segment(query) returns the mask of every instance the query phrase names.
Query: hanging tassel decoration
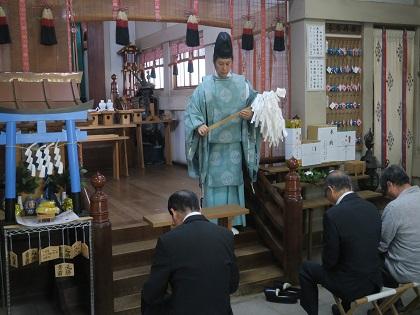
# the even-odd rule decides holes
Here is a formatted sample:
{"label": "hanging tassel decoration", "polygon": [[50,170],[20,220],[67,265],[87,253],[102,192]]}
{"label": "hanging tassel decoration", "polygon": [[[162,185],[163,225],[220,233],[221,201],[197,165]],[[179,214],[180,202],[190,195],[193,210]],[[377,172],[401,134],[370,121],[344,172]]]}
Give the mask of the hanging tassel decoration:
{"label": "hanging tassel decoration", "polygon": [[41,44],[49,46],[57,44],[56,34],[54,24],[54,20],[53,16],[52,11],[51,9],[46,7],[42,10],[41,25]]}
{"label": "hanging tassel decoration", "polygon": [[198,21],[196,16],[195,15],[191,15],[188,17],[187,24],[186,41],[186,45],[190,47],[195,47],[200,45],[198,27]]}
{"label": "hanging tassel decoration", "polygon": [[178,71],[177,60],[174,60],[172,72],[173,75],[176,76],[178,75]]}
{"label": "hanging tassel decoration", "polygon": [[150,77],[151,78],[155,79],[156,77],[155,64],[153,64],[153,66],[151,70]]}
{"label": "hanging tassel decoration", "polygon": [[282,23],[277,21],[275,29],[274,44],[273,49],[274,51],[278,51],[280,52],[285,50],[284,30],[284,27]]}
{"label": "hanging tassel decoration", "polygon": [[126,46],[130,44],[129,34],[128,23],[128,18],[126,12],[119,10],[117,15],[116,26],[116,44]]}
{"label": "hanging tassel decoration", "polygon": [[249,20],[247,20],[244,24],[242,36],[242,49],[245,50],[253,50],[254,43],[253,28],[253,23]]}
{"label": "hanging tassel decoration", "polygon": [[8,23],[7,22],[7,18],[5,12],[1,6],[0,7],[0,44],[6,44],[11,43],[11,41]]}
{"label": "hanging tassel decoration", "polygon": [[188,60],[188,71],[189,73],[193,73],[194,72],[193,61],[191,58]]}

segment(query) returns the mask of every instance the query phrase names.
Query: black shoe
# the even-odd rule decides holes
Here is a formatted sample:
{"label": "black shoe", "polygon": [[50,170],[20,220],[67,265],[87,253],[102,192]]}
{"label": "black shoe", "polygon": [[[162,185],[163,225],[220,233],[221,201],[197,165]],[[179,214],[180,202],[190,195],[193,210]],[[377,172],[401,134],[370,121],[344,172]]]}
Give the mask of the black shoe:
{"label": "black shoe", "polygon": [[294,287],[289,283],[281,281],[275,281],[273,284],[273,289],[280,289],[281,292],[285,292],[289,293],[294,294],[296,295],[298,299],[300,298],[301,290],[300,288]]}
{"label": "black shoe", "polygon": [[264,291],[265,296],[267,301],[271,302],[289,304],[293,304],[297,303],[298,299],[297,295],[295,293],[283,291],[277,288],[265,288]]}

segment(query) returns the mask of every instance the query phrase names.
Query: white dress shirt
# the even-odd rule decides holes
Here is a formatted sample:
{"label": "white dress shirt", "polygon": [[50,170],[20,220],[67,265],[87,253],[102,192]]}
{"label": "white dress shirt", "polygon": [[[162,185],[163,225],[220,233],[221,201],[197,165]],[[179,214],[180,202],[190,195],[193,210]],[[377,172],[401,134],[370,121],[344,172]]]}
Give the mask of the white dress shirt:
{"label": "white dress shirt", "polygon": [[339,198],[336,203],[337,206],[345,196],[349,194],[354,193],[354,191],[350,191],[343,193]]}
{"label": "white dress shirt", "polygon": [[183,221],[184,223],[186,219],[191,216],[196,215],[202,215],[201,212],[196,211],[192,211],[194,212],[191,212],[184,217]]}

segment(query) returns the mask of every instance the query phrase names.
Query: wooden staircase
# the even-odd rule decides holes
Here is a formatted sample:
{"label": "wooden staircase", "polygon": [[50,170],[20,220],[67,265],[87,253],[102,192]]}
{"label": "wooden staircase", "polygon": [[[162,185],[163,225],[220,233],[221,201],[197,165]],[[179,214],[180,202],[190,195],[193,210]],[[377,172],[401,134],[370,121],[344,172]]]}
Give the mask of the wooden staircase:
{"label": "wooden staircase", "polygon": [[[147,279],[150,271],[150,267],[154,249],[159,235],[166,231],[157,227],[153,229],[144,223],[123,228],[113,228],[112,233],[113,246],[112,251],[114,303],[114,313],[122,315],[135,314],[140,314],[140,293],[144,283]],[[255,230],[251,228],[247,228],[235,237],[235,253],[237,257],[237,261],[240,271],[240,281],[239,290],[233,295],[244,295],[259,292],[261,292],[264,286],[271,285],[274,279],[278,279],[283,277],[283,273],[281,269],[274,260],[271,252],[260,240]]]}

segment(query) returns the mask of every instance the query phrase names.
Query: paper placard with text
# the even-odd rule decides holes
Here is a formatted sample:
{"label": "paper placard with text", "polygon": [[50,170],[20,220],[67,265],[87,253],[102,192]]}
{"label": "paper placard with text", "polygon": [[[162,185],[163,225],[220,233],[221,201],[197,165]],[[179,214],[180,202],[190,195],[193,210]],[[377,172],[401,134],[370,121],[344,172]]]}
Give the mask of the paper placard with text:
{"label": "paper placard with text", "polygon": [[72,248],[72,257],[70,258],[73,258],[77,256],[81,253],[82,249],[81,250],[82,245],[81,241],[77,241],[71,246]]}
{"label": "paper placard with text", "polygon": [[17,254],[12,251],[9,251],[9,260],[10,266],[17,268],[18,268],[18,258]]}
{"label": "paper placard with text", "polygon": [[40,263],[56,259],[60,258],[59,257],[59,247],[57,246],[49,246],[45,248],[44,248],[39,251],[39,261]]}
{"label": "paper placard with text", "polygon": [[22,266],[26,266],[27,265],[38,261],[39,259],[39,253],[38,248],[30,248],[22,253]]}
{"label": "paper placard with text", "polygon": [[82,255],[86,258],[89,259],[89,248],[87,244],[86,243],[82,243],[81,248]]}
{"label": "paper placard with text", "polygon": [[59,248],[60,248],[59,253],[59,258],[72,259],[73,257],[72,250],[72,246],[66,245],[60,245]]}
{"label": "paper placard with text", "polygon": [[74,276],[74,264],[72,263],[63,263],[55,265],[55,277],[67,277]]}

